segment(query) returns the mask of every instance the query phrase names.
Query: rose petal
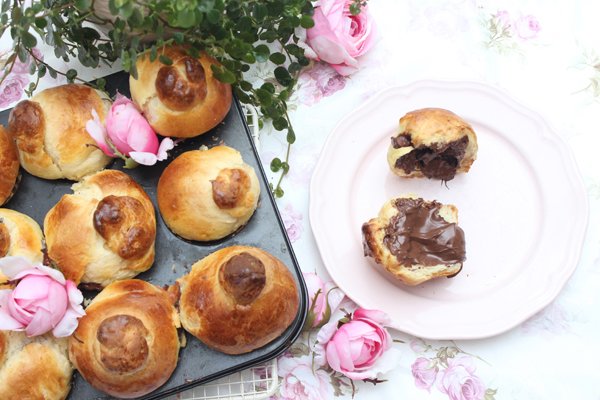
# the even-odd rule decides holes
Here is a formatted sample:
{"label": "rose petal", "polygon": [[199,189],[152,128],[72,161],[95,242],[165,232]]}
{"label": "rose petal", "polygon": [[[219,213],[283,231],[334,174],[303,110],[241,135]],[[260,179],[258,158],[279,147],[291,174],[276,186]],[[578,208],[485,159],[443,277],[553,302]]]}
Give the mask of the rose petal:
{"label": "rose petal", "polygon": [[368,319],[385,326],[389,325],[390,321],[389,316],[385,313],[381,311],[377,310],[372,310],[361,308],[356,309],[353,314],[353,319],[357,319],[362,318]]}
{"label": "rose petal", "polygon": [[66,288],[59,284],[54,282],[48,287],[48,295],[46,299],[46,310],[50,311],[51,315],[51,319],[50,322],[53,327],[57,325],[61,320],[66,312],[69,304],[68,297],[66,292]]}
{"label": "rose petal", "polygon": [[77,312],[81,315],[86,315],[81,305],[83,301],[83,296],[81,292],[74,283],[73,281],[67,279],[66,284],[67,294],[68,296],[70,308]]}
{"label": "rose petal", "polygon": [[4,275],[10,280],[14,280],[16,275],[22,272],[33,269],[33,266],[31,262],[22,257],[9,256],[0,258],[0,272]]}
{"label": "rose petal", "polygon": [[176,143],[170,138],[164,138],[160,144],[160,145],[157,152],[157,157],[158,161],[162,161],[167,159],[168,157],[168,151],[169,151],[175,147]]}
{"label": "rose petal", "polygon": [[9,299],[7,303],[7,307],[10,314],[14,318],[22,324],[25,325],[29,324],[34,316],[34,314],[26,309],[22,308],[18,303],[14,297],[14,289],[10,294]]}
{"label": "rose petal", "polygon": [[78,325],[78,320],[82,315],[72,309],[68,309],[65,313],[63,317],[60,321],[54,328],[52,332],[55,337],[66,337],[71,335],[76,329]]}
{"label": "rose petal", "polygon": [[139,164],[149,166],[156,164],[158,160],[157,156],[156,155],[152,153],[142,152],[133,152],[133,151],[129,153],[130,157]]}
{"label": "rose petal", "polygon": [[378,375],[386,373],[393,369],[397,366],[399,360],[400,352],[398,349],[392,348],[382,354],[371,367],[367,370],[344,371],[343,373],[348,377],[354,380],[370,379],[374,379],[378,377]]}
{"label": "rose petal", "polygon": [[36,312],[31,321],[26,327],[25,331],[28,337],[41,335],[51,330],[53,327],[51,323],[51,312],[47,311],[40,307]]}
{"label": "rose petal", "polygon": [[138,113],[134,114],[130,110],[131,116],[130,115],[131,124],[129,128],[129,132],[127,138],[127,142],[133,151],[140,152],[147,152],[156,154],[158,150],[159,144],[156,134],[142,115]]}
{"label": "rose petal", "polygon": [[35,274],[29,274],[22,279],[13,291],[13,298],[18,301],[20,305],[27,304],[27,300],[35,300],[47,297],[49,284],[54,282],[56,282],[44,274],[43,276]]}
{"label": "rose petal", "polygon": [[3,290],[0,290],[0,330],[23,330],[26,326],[20,322],[13,317],[9,311],[8,304],[10,300],[11,290],[7,289]]}
{"label": "rose petal", "polygon": [[85,126],[88,133],[96,143],[101,150],[107,155],[111,157],[115,156],[113,152],[107,142],[108,136],[106,130],[104,126],[101,122],[97,113],[95,109],[92,109],[92,115],[93,119],[87,121]]}

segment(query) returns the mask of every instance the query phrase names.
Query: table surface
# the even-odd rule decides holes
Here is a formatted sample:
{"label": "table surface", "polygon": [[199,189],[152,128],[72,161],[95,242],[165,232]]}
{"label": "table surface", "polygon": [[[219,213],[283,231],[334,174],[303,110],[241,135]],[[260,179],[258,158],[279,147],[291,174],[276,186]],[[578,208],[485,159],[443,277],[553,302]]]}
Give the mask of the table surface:
{"label": "table surface", "polygon": [[[514,329],[492,338],[456,342],[423,340],[397,331],[391,331],[401,358],[396,368],[381,377],[385,382],[375,385],[359,382],[355,399],[405,398],[412,399],[473,399],[465,392],[454,396],[439,383],[469,378],[479,380],[487,390],[486,399],[600,399],[598,360],[600,356],[600,297],[597,293],[600,286],[600,158],[597,153],[600,143],[600,36],[600,4],[587,0],[505,0],[379,0],[370,2],[370,9],[378,28],[378,40],[372,50],[360,58],[360,71],[347,78],[338,75],[326,65],[317,64],[300,77],[298,89],[290,102],[290,116],[298,136],[290,155],[291,170],[284,182],[285,195],[278,204],[301,267],[306,272],[316,272],[325,280],[329,279],[318,252],[308,218],[309,183],[312,171],[326,137],[340,119],[379,91],[393,85],[406,85],[419,80],[478,81],[496,86],[527,107],[541,114],[572,149],[582,174],[590,205],[589,225],[580,261],[575,272],[556,299],[546,308]],[[261,133],[260,153],[267,171],[271,158],[285,154],[285,136],[267,127]],[[22,89],[31,78],[25,73],[16,72],[0,88],[0,109],[8,108],[21,98]],[[414,378],[413,369],[438,361],[436,384],[427,389]],[[505,34],[494,35],[495,15],[507,16],[513,22]],[[40,47],[41,55],[55,67],[66,70],[71,67],[53,58],[51,49]],[[80,75],[88,79],[103,76],[117,69],[81,70]],[[12,45],[6,34],[0,41],[0,58]],[[258,68],[252,81],[268,79],[268,71]],[[323,396],[334,398],[334,387],[326,382]],[[47,77],[39,88],[64,83]],[[350,391],[346,389],[341,395],[350,399]],[[455,362],[443,363],[449,354]]]}

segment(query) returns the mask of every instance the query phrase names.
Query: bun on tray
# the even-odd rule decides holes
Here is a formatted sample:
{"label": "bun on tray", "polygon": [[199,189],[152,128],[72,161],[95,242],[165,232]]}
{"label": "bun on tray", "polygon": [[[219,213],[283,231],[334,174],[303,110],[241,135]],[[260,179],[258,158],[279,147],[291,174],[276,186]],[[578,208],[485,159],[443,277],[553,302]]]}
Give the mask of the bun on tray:
{"label": "bun on tray", "polygon": [[44,230],[49,258],[62,271],[66,278],[73,281],[104,286],[116,280],[130,278],[150,268],[154,261],[156,228],[155,212],[151,200],[141,187],[129,176],[119,170],[105,170],[89,176],[72,186],[74,193],[65,195],[46,215],[44,222]]}
{"label": "bun on tray", "polygon": [[51,334],[29,338],[22,332],[0,331],[0,399],[13,400],[37,399],[52,400],[62,400],[66,398],[70,390],[70,385],[73,369],[67,355],[67,338],[54,338]]}
{"label": "bun on tray", "polygon": [[446,181],[452,180],[457,172],[468,172],[476,157],[477,149],[477,139],[475,133],[470,125],[455,114],[445,109],[433,108],[426,108],[409,112],[400,119],[398,135],[392,137],[388,152],[387,159],[392,172],[403,177],[424,177]]}
{"label": "bun on tray", "polygon": [[165,222],[171,230],[185,239],[201,241],[209,241],[223,238],[234,232],[246,224],[256,209],[260,192],[260,185],[254,169],[243,161],[241,154],[236,149],[221,145],[207,150],[194,150],[183,153],[170,163],[163,172],[158,182],[157,193],[158,206]]}
{"label": "bun on tray", "polygon": [[179,279],[181,294],[179,305],[182,327],[210,347],[228,354],[240,354],[249,352],[265,345],[281,335],[296,318],[299,306],[298,289],[291,273],[281,261],[262,249],[244,246],[232,246],[216,251],[193,265],[189,274]]}
{"label": "bun on tray", "polygon": [[169,379],[177,364],[180,345],[178,333],[179,319],[171,298],[166,291],[144,281],[133,279],[112,283],[96,296],[86,309],[86,315],[80,319],[78,327],[69,340],[69,358],[85,380],[97,389],[119,398],[132,398],[142,396],[160,387]]}
{"label": "bun on tray", "polygon": [[44,179],[62,179],[79,180],[86,175],[103,169],[111,160],[98,147],[85,128],[86,122],[92,118],[92,110],[96,110],[102,122],[110,107],[110,101],[104,93],[80,84],[68,84],[43,90],[28,100],[21,101],[12,110],[9,117],[8,132],[15,139],[22,167],[31,174]]}
{"label": "bun on tray", "polygon": [[12,138],[8,135],[3,126],[0,125],[0,206],[8,202],[14,193],[20,175],[19,170],[20,167],[17,150]]}
{"label": "bun on tray", "polygon": [[11,256],[18,256],[23,257],[35,264],[41,264],[43,260],[43,254],[42,250],[43,242],[43,236],[42,231],[37,222],[28,216],[19,212],[10,209],[0,208],[0,257]]}
{"label": "bun on tray", "polygon": [[221,82],[213,76],[211,65],[221,66],[218,62],[204,53],[197,59],[189,55],[183,47],[168,46],[158,50],[160,54],[169,57],[172,61],[172,65],[165,65],[158,60],[150,61],[149,55],[138,58],[136,66],[138,75],[136,80],[132,75],[129,82],[132,99],[140,108],[154,130],[164,136],[186,138],[198,136],[212,129],[224,119],[230,108],[232,100],[231,86]]}
{"label": "bun on tray", "polygon": [[376,263],[382,265],[386,273],[408,285],[417,285],[433,278],[445,276],[451,277],[459,273],[466,258],[464,232],[458,225],[458,211],[454,205],[443,205],[436,201],[428,201],[412,196],[402,196],[387,201],[381,209],[378,216],[363,224],[362,231],[365,256],[372,257]]}

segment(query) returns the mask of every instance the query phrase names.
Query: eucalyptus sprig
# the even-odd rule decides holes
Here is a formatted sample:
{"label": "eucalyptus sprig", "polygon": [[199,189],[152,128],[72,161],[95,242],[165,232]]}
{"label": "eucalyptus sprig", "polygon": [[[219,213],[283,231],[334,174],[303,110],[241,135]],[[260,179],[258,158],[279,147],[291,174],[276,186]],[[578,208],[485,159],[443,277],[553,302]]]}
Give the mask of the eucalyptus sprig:
{"label": "eucalyptus sprig", "polygon": [[[38,78],[26,88],[29,95],[35,90],[40,78],[47,74],[53,77],[64,75],[70,83],[79,79],[75,69],[61,71],[36,56],[34,50],[40,40],[53,47],[55,56],[67,62],[75,58],[85,67],[96,68],[101,64],[112,65],[118,58],[126,71],[136,76],[136,59],[143,53],[168,65],[172,61],[159,50],[166,44],[186,45],[192,55],[205,51],[219,60],[223,66],[213,68],[213,73],[219,80],[233,85],[235,93],[240,102],[255,106],[264,117],[270,120],[276,130],[285,132],[288,146],[284,159],[276,158],[271,164],[271,171],[280,173],[279,179],[272,189],[275,196],[281,197],[284,193],[280,183],[289,170],[290,147],[297,138],[289,119],[287,104],[302,68],[310,64],[295,32],[300,28],[306,29],[313,26],[313,6],[310,0],[46,0],[39,1],[1,0],[0,36],[8,31],[14,42],[13,52],[8,56],[0,83],[7,77],[17,59],[24,63],[30,62],[30,73]],[[247,73],[255,63],[268,63],[272,67],[275,80],[256,87],[247,79]]]}

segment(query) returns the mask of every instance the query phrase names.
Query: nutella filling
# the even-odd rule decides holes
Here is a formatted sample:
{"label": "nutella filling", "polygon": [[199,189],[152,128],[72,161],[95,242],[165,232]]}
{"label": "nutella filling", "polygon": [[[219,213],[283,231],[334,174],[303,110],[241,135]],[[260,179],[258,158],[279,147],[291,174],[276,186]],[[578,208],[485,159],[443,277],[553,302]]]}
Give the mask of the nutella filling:
{"label": "nutella filling", "polygon": [[384,244],[402,265],[416,265],[433,266],[442,264],[447,265],[465,262],[465,250],[464,231],[454,223],[449,223],[440,216],[439,212],[442,205],[438,201],[426,202],[422,199],[401,198],[396,200],[394,206],[400,211],[390,221],[389,225],[385,229]]}
{"label": "nutella filling", "polygon": [[[446,181],[453,179],[464,155],[469,140],[466,135],[460,139],[444,144],[437,143],[430,146],[419,146],[396,160],[395,167],[401,169],[408,174],[416,170],[420,170],[426,177]],[[392,139],[392,145],[396,148],[405,147],[411,143],[404,134]]]}

